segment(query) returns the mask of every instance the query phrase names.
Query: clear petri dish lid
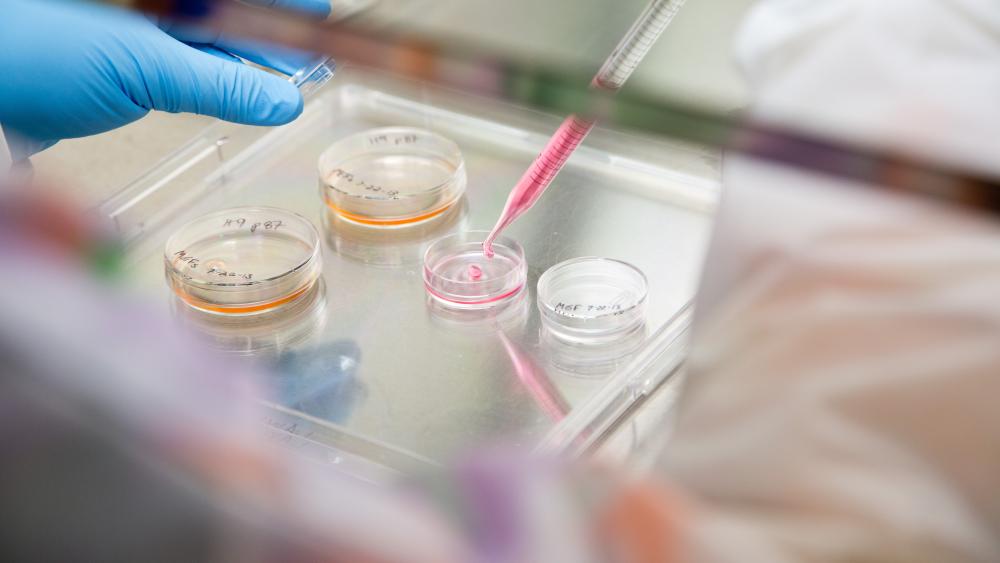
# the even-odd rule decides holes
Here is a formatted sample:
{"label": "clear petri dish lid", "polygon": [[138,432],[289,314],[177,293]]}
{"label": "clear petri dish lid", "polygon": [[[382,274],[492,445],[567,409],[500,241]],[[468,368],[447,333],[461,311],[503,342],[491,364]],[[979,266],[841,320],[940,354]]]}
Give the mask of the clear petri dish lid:
{"label": "clear petri dish lid", "polygon": [[499,237],[494,243],[495,256],[489,259],[484,255],[482,245],[489,233],[485,231],[469,231],[452,234],[438,239],[428,247],[424,257],[423,276],[427,293],[445,307],[463,309],[485,309],[504,305],[518,296],[525,287],[527,270],[523,249],[517,242],[505,237]]}
{"label": "clear petri dish lid", "polygon": [[463,158],[457,145],[445,137],[423,129],[407,127],[390,127],[370,130],[347,137],[331,145],[319,158],[319,173],[322,196],[330,209],[346,220],[370,227],[406,227],[434,219],[455,205],[465,191],[467,179]]}
{"label": "clear petri dish lid", "polygon": [[598,343],[625,337],[644,327],[648,286],[646,276],[635,267],[625,262],[608,258],[584,257],[562,262],[548,269],[539,279],[537,287],[537,302],[543,324],[556,337],[569,341]]}
{"label": "clear petri dish lid", "polygon": [[176,295],[187,305],[206,312],[230,315],[258,314],[291,304],[308,293],[319,277],[321,266],[319,235],[314,226],[302,216],[282,209],[270,207],[242,207],[219,211],[203,216],[181,227],[167,242],[164,254],[167,282]]}

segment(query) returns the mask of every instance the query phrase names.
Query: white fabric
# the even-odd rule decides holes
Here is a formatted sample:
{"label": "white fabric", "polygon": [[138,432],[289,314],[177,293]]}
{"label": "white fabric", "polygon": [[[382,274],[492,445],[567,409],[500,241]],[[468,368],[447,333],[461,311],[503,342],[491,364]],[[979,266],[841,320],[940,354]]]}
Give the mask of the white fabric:
{"label": "white fabric", "polygon": [[0,180],[2,180],[8,173],[11,167],[12,163],[11,155],[2,127],[0,127]]}
{"label": "white fabric", "polygon": [[[1000,293],[1000,224],[906,198],[851,187],[828,178],[733,158],[726,165],[724,197],[700,295],[691,375],[680,403],[676,431],[663,458],[663,470],[699,507],[687,533],[691,562],[1000,562]],[[738,42],[740,57],[758,91],[754,110],[760,115],[858,140],[939,152],[978,166],[1000,167],[1000,2],[992,0],[772,0],[761,2],[750,15]]]}

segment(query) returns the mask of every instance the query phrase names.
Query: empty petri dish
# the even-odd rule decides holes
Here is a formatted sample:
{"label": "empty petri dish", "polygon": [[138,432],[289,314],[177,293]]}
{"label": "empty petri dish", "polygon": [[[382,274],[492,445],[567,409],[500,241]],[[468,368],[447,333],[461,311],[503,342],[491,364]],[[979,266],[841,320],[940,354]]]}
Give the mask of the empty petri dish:
{"label": "empty petri dish", "polygon": [[273,207],[243,207],[214,212],[193,221],[179,229],[167,242],[164,259],[168,283],[179,298],[189,306],[211,313],[234,315],[257,314],[290,304],[306,294],[320,276],[321,260],[318,232],[308,220],[297,214]]}
{"label": "empty petri dish", "polygon": [[624,337],[644,327],[648,284],[645,275],[635,267],[625,262],[608,258],[586,257],[565,261],[550,268],[540,277],[537,287],[537,301],[543,323],[556,337],[576,342],[604,342]]}
{"label": "empty petri dish", "polygon": [[505,304],[518,295],[525,286],[527,271],[523,250],[519,244],[509,238],[501,237],[494,243],[495,256],[489,259],[484,255],[482,245],[489,233],[485,231],[470,231],[448,235],[439,239],[428,247],[424,257],[424,282],[429,295],[446,307],[462,309],[485,309]]}
{"label": "empty petri dish", "polygon": [[434,219],[453,206],[465,192],[466,174],[462,155],[457,145],[445,137],[422,129],[405,127],[374,129],[350,136],[333,144],[319,158],[319,170],[322,195],[330,209],[348,221],[371,227],[403,227]]}

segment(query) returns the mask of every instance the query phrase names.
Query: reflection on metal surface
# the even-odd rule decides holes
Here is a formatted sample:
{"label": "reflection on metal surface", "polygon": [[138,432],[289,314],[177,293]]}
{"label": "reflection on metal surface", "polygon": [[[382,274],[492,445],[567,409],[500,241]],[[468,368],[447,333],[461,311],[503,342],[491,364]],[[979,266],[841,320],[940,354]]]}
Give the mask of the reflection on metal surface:
{"label": "reflection on metal surface", "polygon": [[463,197],[460,201],[445,212],[430,220],[409,226],[395,229],[374,229],[348,221],[331,210],[326,210],[323,215],[323,223],[328,243],[333,250],[344,257],[371,265],[391,267],[419,264],[427,247],[433,240],[450,233],[465,230],[468,212],[468,201]]}
{"label": "reflection on metal surface", "polygon": [[302,345],[324,328],[327,319],[325,285],[321,279],[303,297],[281,309],[247,317],[229,317],[212,314],[191,308],[175,297],[172,309],[175,317],[182,326],[189,328],[210,346],[223,352],[246,356],[266,356],[276,354],[289,347]]}
{"label": "reflection on metal surface", "polygon": [[582,343],[565,340],[544,326],[540,331],[540,338],[542,350],[549,364],[568,375],[584,377],[598,377],[610,375],[629,362],[633,355],[645,342],[647,334],[645,325],[616,341],[593,343]]}
{"label": "reflection on metal surface", "polygon": [[512,367],[520,382],[547,415],[555,421],[563,419],[571,410],[571,406],[553,383],[544,369],[522,348],[517,345],[501,331],[498,334],[511,361]]}
{"label": "reflection on metal surface", "polygon": [[493,309],[456,309],[447,307],[431,297],[427,299],[428,310],[434,323],[446,329],[469,336],[499,340],[510,362],[512,375],[516,377],[520,387],[528,392],[541,411],[554,421],[559,421],[569,413],[572,407],[549,377],[545,370],[525,347],[517,343],[522,339],[510,337],[523,328],[530,314],[528,293],[523,291],[511,301]]}
{"label": "reflection on metal surface", "polygon": [[272,367],[273,376],[267,379],[279,403],[307,414],[335,423],[344,422],[358,402],[365,396],[367,389],[357,378],[357,371],[361,358],[361,350],[355,342],[347,340],[339,340],[309,347],[281,352]]}

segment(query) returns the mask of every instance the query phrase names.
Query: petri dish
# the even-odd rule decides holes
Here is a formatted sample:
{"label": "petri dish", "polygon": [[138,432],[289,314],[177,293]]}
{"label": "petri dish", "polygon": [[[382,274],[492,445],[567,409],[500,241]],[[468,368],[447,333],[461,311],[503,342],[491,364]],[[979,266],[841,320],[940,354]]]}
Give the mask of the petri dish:
{"label": "petri dish", "polygon": [[645,275],[635,267],[625,262],[608,258],[584,257],[562,262],[548,269],[539,279],[537,286],[537,302],[543,324],[554,336],[568,341],[598,343],[623,338],[644,327],[648,284]]}
{"label": "petri dish", "polygon": [[518,243],[506,237],[500,237],[494,243],[495,256],[489,259],[484,255],[482,245],[489,233],[485,231],[468,231],[453,234],[440,238],[430,245],[425,253],[423,274],[426,290],[431,297],[445,307],[459,309],[485,309],[504,305],[518,296],[525,286],[527,271],[523,248]]}
{"label": "petri dish", "polygon": [[456,144],[443,136],[423,129],[407,127],[390,127],[370,130],[347,137],[331,145],[319,158],[319,170],[321,189],[324,200],[331,210],[348,221],[370,227],[395,228],[410,226],[434,219],[456,204],[465,191],[467,179],[462,153]]}
{"label": "petri dish", "polygon": [[167,281],[177,296],[188,305],[205,312],[227,315],[254,315],[290,305],[307,294],[319,277],[321,266],[319,235],[314,226],[302,216],[282,209],[270,207],[241,207],[214,212],[192,221],[181,228],[167,241],[164,257]]}

